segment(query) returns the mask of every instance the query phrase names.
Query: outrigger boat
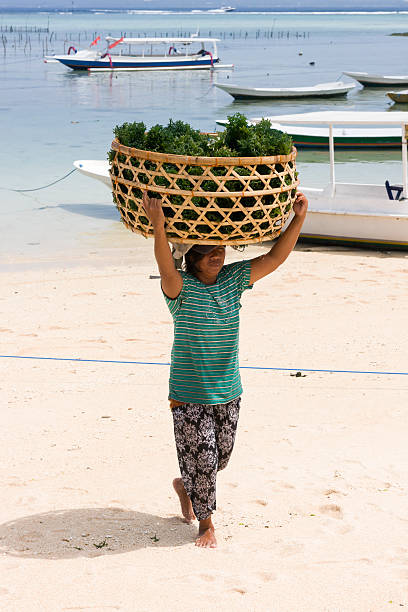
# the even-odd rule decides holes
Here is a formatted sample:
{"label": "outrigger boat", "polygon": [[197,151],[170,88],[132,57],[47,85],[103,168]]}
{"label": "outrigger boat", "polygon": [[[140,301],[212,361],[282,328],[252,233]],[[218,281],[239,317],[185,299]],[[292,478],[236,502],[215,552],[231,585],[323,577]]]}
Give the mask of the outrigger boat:
{"label": "outrigger boat", "polygon": [[[399,128],[392,127],[388,128],[371,128],[373,129],[350,127],[333,127],[333,134],[336,140],[336,147],[343,150],[349,150],[360,149],[364,150],[389,149],[399,149],[401,146],[401,132]],[[263,117],[271,122],[274,129],[284,131],[292,136],[293,142],[298,149],[312,149],[329,150],[329,128],[325,127],[290,125],[283,125],[279,123],[281,115]],[[249,124],[255,124],[261,121],[262,118],[253,118],[248,121]],[[216,124],[224,126],[228,123],[228,120],[216,120]],[[296,119],[298,115],[294,114],[292,118]]]}
{"label": "outrigger boat", "polygon": [[[284,116],[280,116],[281,124],[322,125],[329,130],[330,170],[330,183],[324,188],[315,188],[302,185],[301,189],[309,199],[309,210],[299,239],[305,242],[376,248],[397,249],[408,249],[408,158],[407,147],[408,125],[408,112],[376,112],[328,111]],[[334,150],[336,139],[334,131],[334,125],[340,126],[347,125],[383,125],[398,126],[402,148],[402,185],[390,185],[384,176],[383,183],[371,184],[337,183],[335,177]],[[108,160],[76,160],[73,165],[83,174],[103,182],[111,190]]]}
{"label": "outrigger boat", "polygon": [[[68,54],[45,57],[45,61],[57,61],[74,70],[103,71],[113,71],[168,70],[232,68],[233,65],[220,64],[217,48],[218,38],[202,38],[193,36],[186,38],[122,38],[107,37],[106,40],[108,44],[104,52],[96,50],[95,45],[99,38],[92,42],[89,48],[77,51],[74,47],[69,47]],[[207,50],[206,46],[211,46],[211,50]]]}
{"label": "outrigger boat", "polygon": [[344,83],[338,80],[337,82],[323,83],[305,87],[296,87],[276,88],[244,87],[237,85],[233,85],[222,83],[216,83],[215,86],[233,96],[235,100],[250,99],[287,99],[313,97],[332,97],[345,95],[357,86],[352,83]]}
{"label": "outrigger boat", "polygon": [[[408,126],[408,112],[377,112],[325,111],[283,116],[279,117],[281,124],[320,125],[328,126],[329,132],[330,170],[330,183],[324,188],[314,188],[305,186],[301,188],[309,200],[309,208],[300,238],[306,242],[392,249],[408,249],[408,155],[407,148]],[[366,126],[381,125],[398,126],[402,148],[402,185],[391,185],[385,176],[382,184],[370,184],[336,183],[335,176],[334,151],[336,138],[334,132],[334,125],[340,126],[349,125],[362,125]]]}
{"label": "outrigger boat", "polygon": [[364,86],[375,86],[377,87],[393,85],[399,85],[403,86],[408,85],[408,75],[384,75],[372,74],[364,72],[344,72],[343,70],[343,74],[350,77],[354,79]]}

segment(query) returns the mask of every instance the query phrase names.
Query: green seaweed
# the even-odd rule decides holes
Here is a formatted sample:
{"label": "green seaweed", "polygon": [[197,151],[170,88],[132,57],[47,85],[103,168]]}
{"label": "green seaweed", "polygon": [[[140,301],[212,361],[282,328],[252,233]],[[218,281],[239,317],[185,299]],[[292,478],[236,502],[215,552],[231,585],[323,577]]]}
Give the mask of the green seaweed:
{"label": "green seaweed", "polygon": [[[166,126],[155,124],[148,130],[143,122],[127,122],[114,128],[115,139],[124,146],[161,153],[201,157],[261,157],[290,154],[293,147],[292,138],[284,132],[274,129],[268,120],[262,119],[257,125],[248,125],[247,117],[239,112],[229,116],[225,130],[215,135],[204,134],[183,121],[170,119]],[[185,196],[176,193],[164,195],[152,190],[155,186],[167,189],[170,185],[170,179],[159,175],[152,175],[150,186],[148,173],[157,171],[157,162],[149,160],[141,161],[134,157],[130,158],[111,149],[108,153],[108,158],[112,165],[112,176],[119,176],[118,164],[125,164],[139,170],[123,168],[122,175],[125,180],[131,181],[138,180],[141,185],[149,185],[148,193],[149,197],[163,197],[163,211],[168,220],[177,214],[169,206],[183,207]],[[250,210],[257,202],[247,187],[255,191],[261,191],[267,188],[262,180],[252,177],[252,169],[238,164],[233,169],[234,174],[223,184],[228,191],[241,193],[245,190],[247,195],[241,197],[241,204]],[[264,175],[268,187],[279,190],[292,184],[291,174],[282,175],[285,169],[284,165],[276,164],[274,170],[266,164],[257,164],[256,170],[260,176]],[[262,195],[262,203],[270,208],[267,213],[261,210],[252,212],[253,219],[266,219],[259,225],[263,230],[269,227],[268,218],[272,219],[282,214],[273,194]],[[212,230],[205,220],[216,223],[222,221],[224,214],[210,209],[205,212],[204,223],[197,226],[197,231],[209,235]],[[197,210],[187,209],[182,211],[182,220],[174,223],[179,230],[189,231],[188,221],[197,220],[199,216]],[[285,213],[290,209],[290,201],[297,193],[294,188],[278,194],[278,200],[285,205]],[[220,193],[220,197],[215,197],[215,203],[225,211],[234,207],[235,200]],[[142,190],[138,187],[127,186],[119,183],[120,191],[138,200],[142,198]],[[185,177],[177,177],[174,187],[187,192],[194,189],[194,182]],[[216,192],[220,187],[210,176],[201,182],[200,190],[204,192]],[[205,171],[202,166],[191,164],[184,167],[185,174],[192,176],[202,176]],[[165,162],[162,169],[169,175],[180,175],[180,163]],[[206,209],[211,201],[204,196],[192,196],[192,202],[198,209]],[[211,175],[223,177],[231,172],[231,167],[220,166],[211,167]],[[231,221],[241,221],[246,217],[242,211],[232,211],[230,215]],[[131,198],[128,205],[128,216],[134,222],[132,211],[137,211],[137,203]],[[125,205],[125,199],[119,191],[114,198],[118,207]],[[233,232],[233,226],[224,225],[220,227],[221,234],[228,235]],[[255,225],[249,221],[242,226],[242,231],[251,232]],[[148,225],[148,218],[142,215],[138,218],[141,225]],[[292,171],[295,162],[289,162],[288,166]],[[251,177],[248,184],[246,177]],[[190,238],[199,237],[191,234]]]}

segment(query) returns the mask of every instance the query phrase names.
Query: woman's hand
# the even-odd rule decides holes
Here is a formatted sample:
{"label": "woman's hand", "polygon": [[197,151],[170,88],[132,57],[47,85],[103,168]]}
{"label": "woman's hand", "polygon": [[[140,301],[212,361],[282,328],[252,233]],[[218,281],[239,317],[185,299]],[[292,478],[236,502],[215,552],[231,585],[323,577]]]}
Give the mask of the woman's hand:
{"label": "woman's hand", "polygon": [[306,197],[303,193],[299,192],[297,192],[296,199],[293,205],[293,211],[296,217],[304,218],[306,215],[307,210],[308,206],[308,201]]}
{"label": "woman's hand", "polygon": [[154,229],[164,227],[165,223],[165,218],[163,213],[161,200],[156,198],[151,198],[147,195],[147,191],[144,191],[143,196],[143,206],[147,216],[152,225]]}

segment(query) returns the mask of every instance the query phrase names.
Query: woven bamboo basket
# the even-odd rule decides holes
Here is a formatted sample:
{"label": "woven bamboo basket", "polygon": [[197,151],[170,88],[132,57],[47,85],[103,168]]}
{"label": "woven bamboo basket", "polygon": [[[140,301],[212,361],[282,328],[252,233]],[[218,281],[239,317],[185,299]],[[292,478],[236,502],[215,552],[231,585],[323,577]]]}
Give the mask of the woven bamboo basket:
{"label": "woven bamboo basket", "polygon": [[196,243],[220,245],[242,245],[270,240],[279,235],[290,213],[296,194],[298,183],[295,163],[297,151],[293,149],[290,155],[285,156],[226,158],[182,156],[151,152],[127,147],[114,140],[111,148],[115,152],[110,171],[114,199],[125,225],[133,231],[146,236],[153,235],[153,229],[142,206],[143,191],[147,190],[149,196],[161,198],[166,221],[166,233],[170,241],[189,244]]}

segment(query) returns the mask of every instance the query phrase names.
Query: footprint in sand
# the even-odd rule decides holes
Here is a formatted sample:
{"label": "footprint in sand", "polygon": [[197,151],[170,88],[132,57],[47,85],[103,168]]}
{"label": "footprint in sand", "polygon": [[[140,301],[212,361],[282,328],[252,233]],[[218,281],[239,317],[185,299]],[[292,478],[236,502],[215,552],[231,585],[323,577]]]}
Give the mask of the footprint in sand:
{"label": "footprint in sand", "polygon": [[248,591],[244,588],[239,587],[235,587],[231,589],[232,592],[236,592],[242,595],[245,595],[247,592]]}
{"label": "footprint in sand", "polygon": [[19,537],[22,542],[29,543],[37,542],[40,538],[40,534],[37,532],[27,532]]}
{"label": "footprint in sand", "polygon": [[255,503],[262,506],[266,506],[268,505],[268,501],[266,500],[260,499],[256,499],[258,500],[254,500],[254,504]]}
{"label": "footprint in sand", "polygon": [[295,489],[295,486],[289,483],[283,482],[281,482],[279,483],[281,487],[288,489]]}
{"label": "footprint in sand", "polygon": [[333,518],[339,519],[343,519],[343,514],[342,510],[340,506],[336,504],[328,504],[320,507],[319,509],[323,514],[327,514]]}
{"label": "footprint in sand", "polygon": [[273,581],[277,579],[277,575],[271,572],[259,572],[258,575],[264,582],[269,582]]}
{"label": "footprint in sand", "polygon": [[326,496],[335,495],[342,495],[344,494],[335,489],[328,489],[322,493]]}
{"label": "footprint in sand", "polygon": [[214,582],[216,579],[217,578],[213,575],[207,574],[201,574],[200,577],[203,580],[207,582]]}

